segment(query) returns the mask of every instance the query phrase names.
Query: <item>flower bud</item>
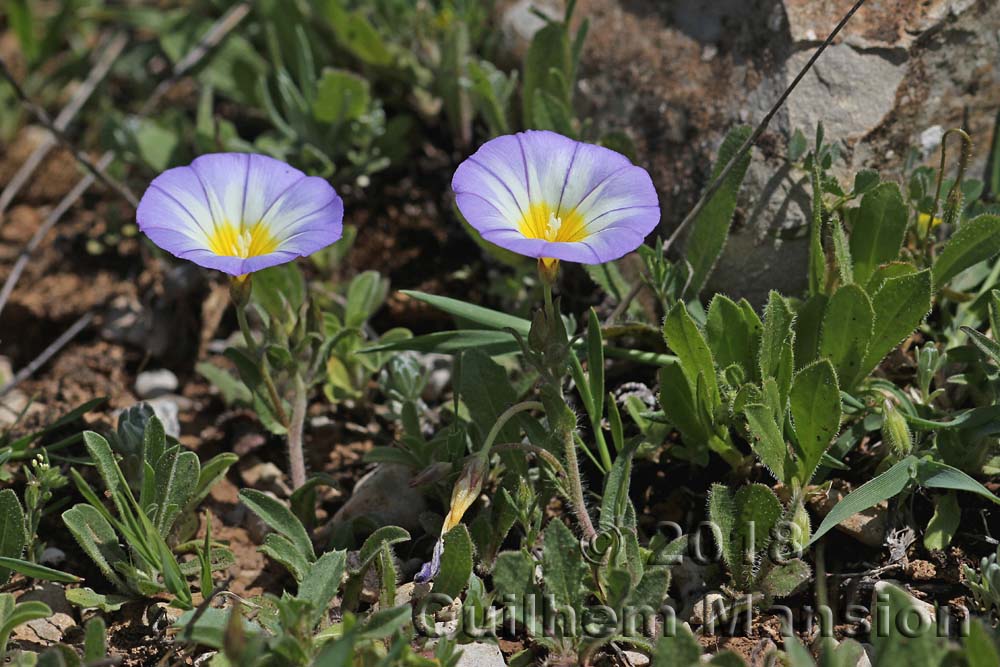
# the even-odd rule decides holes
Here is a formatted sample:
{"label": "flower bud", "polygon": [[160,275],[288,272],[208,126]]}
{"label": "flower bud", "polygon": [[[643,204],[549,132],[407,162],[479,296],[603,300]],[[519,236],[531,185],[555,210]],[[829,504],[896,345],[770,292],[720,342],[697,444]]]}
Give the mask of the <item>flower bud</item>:
{"label": "flower bud", "polygon": [[913,444],[911,434],[905,419],[890,400],[886,398],[883,408],[883,423],[881,432],[883,441],[896,456],[901,457],[907,456],[911,452]]}
{"label": "flower bud", "polygon": [[488,467],[485,457],[476,454],[466,462],[453,490],[449,511],[442,527],[442,536],[456,526],[461,520],[464,514],[471,506],[479,495],[486,475],[488,471]]}
{"label": "flower bud", "polygon": [[252,290],[251,274],[244,274],[246,275],[235,276],[230,279],[230,295],[233,302],[237,307],[245,307],[249,302]]}

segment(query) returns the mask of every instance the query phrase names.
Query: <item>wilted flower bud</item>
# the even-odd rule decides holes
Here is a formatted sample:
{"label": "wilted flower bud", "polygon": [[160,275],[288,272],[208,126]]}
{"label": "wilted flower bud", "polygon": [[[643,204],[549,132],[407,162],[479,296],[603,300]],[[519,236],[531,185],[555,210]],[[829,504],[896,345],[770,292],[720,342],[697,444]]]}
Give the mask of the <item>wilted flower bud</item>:
{"label": "wilted flower bud", "polygon": [[431,561],[424,564],[421,569],[415,577],[417,584],[432,580],[438,574],[440,567],[440,562],[443,551],[443,537],[454,527],[459,524],[464,514],[478,497],[488,470],[487,455],[485,451],[472,457],[466,462],[453,490],[449,511],[442,525],[441,536],[435,545]]}
{"label": "wilted flower bud", "polygon": [[897,457],[907,456],[911,451],[913,446],[911,434],[905,419],[890,400],[886,398],[883,408],[883,423],[881,432],[883,441]]}
{"label": "wilted flower bud", "polygon": [[475,501],[481,490],[488,468],[487,462],[484,456],[475,455],[466,462],[453,490],[449,511],[442,526],[442,536],[458,524],[465,513]]}

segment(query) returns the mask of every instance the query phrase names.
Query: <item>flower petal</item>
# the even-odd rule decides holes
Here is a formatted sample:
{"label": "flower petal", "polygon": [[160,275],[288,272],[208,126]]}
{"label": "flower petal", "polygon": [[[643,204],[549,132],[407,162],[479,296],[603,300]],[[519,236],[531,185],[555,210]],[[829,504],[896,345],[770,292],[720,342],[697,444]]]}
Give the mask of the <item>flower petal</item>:
{"label": "flower petal", "polygon": [[638,247],[659,222],[660,211],[658,196],[647,171],[634,165],[624,156],[604,147],[581,143],[549,131],[529,131],[489,141],[459,167],[453,180],[457,206],[469,223],[488,241],[524,255],[593,264],[616,259]]}
{"label": "flower petal", "polygon": [[330,185],[321,178],[310,177],[279,160],[256,154],[225,153],[200,156],[189,166],[170,169],[156,178],[144,194],[137,211],[138,226],[157,245],[176,256],[235,275],[245,274],[310,254],[338,240],[342,235],[343,202]]}

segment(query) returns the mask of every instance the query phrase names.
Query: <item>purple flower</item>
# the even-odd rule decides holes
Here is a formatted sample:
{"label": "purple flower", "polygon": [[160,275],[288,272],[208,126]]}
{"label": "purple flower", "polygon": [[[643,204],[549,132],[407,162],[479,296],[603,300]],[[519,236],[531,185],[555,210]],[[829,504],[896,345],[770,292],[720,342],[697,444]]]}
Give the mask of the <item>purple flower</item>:
{"label": "purple flower", "polygon": [[236,276],[240,276],[311,254],[337,241],[342,235],[343,201],[325,180],[305,174],[280,161],[257,154],[221,153],[201,156],[188,166],[169,169],[155,178],[141,199],[137,212],[138,227],[158,246],[176,256]]}
{"label": "purple flower", "polygon": [[546,260],[563,260],[588,264],[598,264],[616,259],[637,248],[660,221],[660,210],[658,198],[648,173],[640,167],[635,166],[624,156],[607,148],[578,142],[549,131],[529,131],[496,138],[488,142],[458,167],[452,182],[459,209],[466,219],[487,241],[517,253]]}

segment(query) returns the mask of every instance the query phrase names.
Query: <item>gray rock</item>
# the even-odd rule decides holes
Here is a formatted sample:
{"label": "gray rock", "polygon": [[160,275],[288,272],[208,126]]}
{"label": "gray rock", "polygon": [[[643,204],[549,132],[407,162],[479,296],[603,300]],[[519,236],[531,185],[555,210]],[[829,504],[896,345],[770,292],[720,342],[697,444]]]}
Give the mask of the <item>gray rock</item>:
{"label": "gray rock", "polygon": [[[929,128],[966,126],[974,138],[974,155],[968,174],[980,175],[988,154],[994,116],[1000,99],[1000,3],[969,0],[930,0],[903,4],[892,0],[868,0],[772,120],[755,154],[740,200],[732,235],[705,293],[718,290],[762,304],[771,288],[793,295],[805,289],[808,243],[803,228],[808,222],[810,197],[806,175],[783,168],[787,142],[795,128],[811,135],[818,120],[824,123],[828,140],[840,142],[843,159],[837,167],[841,176],[863,167],[879,169],[885,177],[897,179],[911,146],[922,149],[929,163],[938,157]],[[580,114],[592,119],[595,133],[624,132],[635,142],[638,163],[649,169],[661,198],[663,235],[670,232],[684,217],[704,188],[724,133],[736,123],[756,125],[846,10],[844,4],[811,0],[704,1],[700,0],[579,0],[577,18],[588,17],[592,25],[583,53],[576,104]]]}
{"label": "gray rock", "polygon": [[500,28],[505,48],[511,58],[520,61],[526,52],[535,33],[545,25],[545,21],[534,12],[537,11],[553,19],[560,19],[562,15],[561,3],[553,0],[517,0],[504,10],[500,20]]}
{"label": "gray rock", "polygon": [[259,462],[239,471],[240,476],[245,485],[251,488],[272,493],[285,498],[292,493],[286,482],[284,473],[276,464],[269,462]]}
{"label": "gray rock", "polygon": [[38,561],[43,565],[56,567],[62,564],[66,559],[66,553],[60,549],[53,547],[49,547],[44,549]]}
{"label": "gray rock", "polygon": [[146,401],[153,409],[157,417],[163,424],[166,434],[175,438],[180,437],[180,431],[179,414],[182,407],[191,407],[191,402],[186,398],[170,394],[168,394]]}
{"label": "gray rock", "polygon": [[409,486],[413,475],[409,468],[396,464],[380,464],[359,480],[347,502],[339,509],[332,519],[334,523],[348,521],[354,518],[364,516],[372,519],[381,525],[397,525],[411,532],[420,529],[419,516],[426,508],[426,502],[421,492]]}
{"label": "gray rock", "polygon": [[483,642],[474,642],[469,644],[465,644],[460,647],[461,655],[457,663],[458,667],[505,667],[506,663],[498,646],[495,644]]}
{"label": "gray rock", "polygon": [[179,383],[175,374],[171,371],[167,369],[145,370],[137,376],[135,383],[135,392],[138,397],[144,399],[149,399],[171,393],[177,390]]}

